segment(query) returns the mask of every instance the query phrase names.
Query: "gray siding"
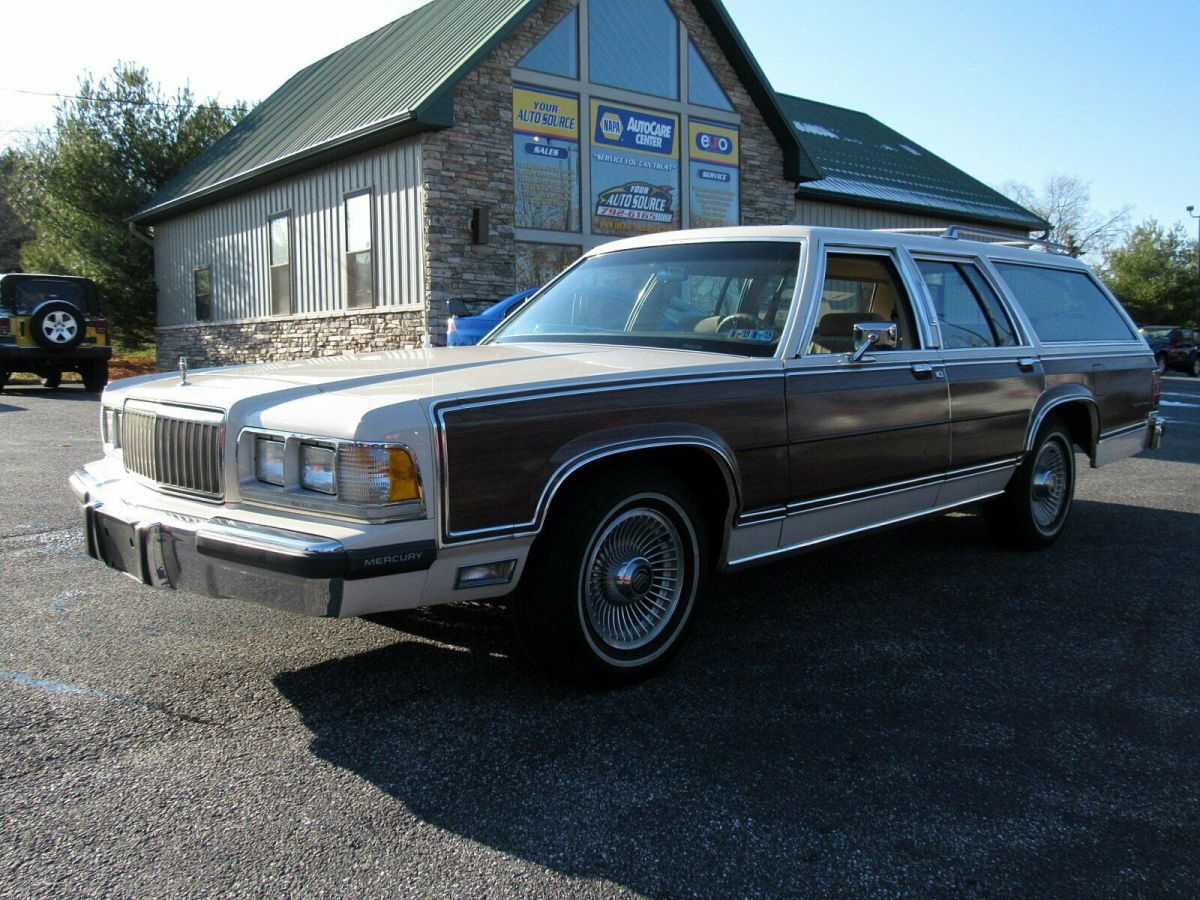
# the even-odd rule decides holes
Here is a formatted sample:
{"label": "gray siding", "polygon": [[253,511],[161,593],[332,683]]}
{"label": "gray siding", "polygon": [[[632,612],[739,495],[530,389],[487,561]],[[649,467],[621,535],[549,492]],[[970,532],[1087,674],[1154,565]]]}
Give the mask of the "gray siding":
{"label": "gray siding", "polygon": [[[965,221],[916,214],[876,209],[809,200],[797,199],[794,223],[804,225],[868,229],[946,227],[952,225],[967,226]],[[999,232],[1011,233],[1016,237],[1028,237],[1029,231],[1009,228],[999,225],[988,225],[987,229]]]}
{"label": "gray siding", "polygon": [[158,323],[161,327],[195,322],[192,274],[196,266],[209,265],[212,277],[212,320],[216,322],[270,316],[267,220],[271,215],[292,211],[292,271],[295,313],[306,314],[344,310],[346,289],[343,257],[345,242],[344,196],[368,188],[373,190],[373,240],[376,306],[424,306],[423,237],[419,141],[413,140],[391,145],[157,225],[155,229],[155,259],[158,290]]}

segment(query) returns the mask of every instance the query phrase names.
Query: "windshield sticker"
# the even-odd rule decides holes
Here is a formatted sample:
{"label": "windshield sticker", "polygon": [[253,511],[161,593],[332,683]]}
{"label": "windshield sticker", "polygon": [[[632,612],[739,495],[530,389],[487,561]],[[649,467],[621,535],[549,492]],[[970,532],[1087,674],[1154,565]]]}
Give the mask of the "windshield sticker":
{"label": "windshield sticker", "polygon": [[769,343],[775,341],[777,333],[774,329],[734,329],[729,332],[729,337],[736,340],[741,340],[764,343]]}

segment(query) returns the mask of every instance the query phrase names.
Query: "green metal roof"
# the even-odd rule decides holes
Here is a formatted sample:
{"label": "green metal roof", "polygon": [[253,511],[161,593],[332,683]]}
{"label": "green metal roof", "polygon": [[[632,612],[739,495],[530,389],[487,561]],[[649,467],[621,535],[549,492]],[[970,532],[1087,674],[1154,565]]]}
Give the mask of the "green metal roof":
{"label": "green metal roof", "polygon": [[825,177],[799,185],[796,195],[800,198],[895,209],[952,218],[974,224],[1004,225],[1027,230],[1048,229],[1048,222],[865,113],[783,94],[778,98],[800,140]]}
{"label": "green metal roof", "polygon": [[[434,0],[426,5],[302,70],[257,106],[243,120],[177,176],[131,218],[147,225],[346,156],[417,133],[453,125],[453,92],[460,80],[545,0]],[[786,178],[795,182],[821,175],[806,155],[766,79],[719,0],[693,0],[783,148]]]}

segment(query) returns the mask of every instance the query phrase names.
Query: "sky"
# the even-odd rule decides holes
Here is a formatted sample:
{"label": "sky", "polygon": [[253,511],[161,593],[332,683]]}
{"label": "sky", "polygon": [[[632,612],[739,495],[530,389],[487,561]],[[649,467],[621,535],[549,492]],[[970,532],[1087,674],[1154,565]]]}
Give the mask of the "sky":
{"label": "sky", "polygon": [[[1071,174],[1091,183],[1093,206],[1102,211],[1131,206],[1133,223],[1152,217],[1168,224],[1189,220],[1184,207],[1200,202],[1200,0],[1007,0],[1003,4],[956,0],[725,0],[726,6],[775,89],[867,112],[980,180],[996,187],[1009,180],[1037,186],[1054,174]],[[295,71],[422,4],[417,0],[342,0],[337,4],[297,1],[288,5],[209,0],[202,5],[122,0],[103,3],[58,0],[52,3],[20,3],[5,12],[5,50],[0,56],[0,144],[19,142],[52,123],[55,98],[22,92],[71,93],[82,70],[104,73],[118,60],[136,61],[168,89],[188,83],[199,96],[226,101],[263,99]]]}

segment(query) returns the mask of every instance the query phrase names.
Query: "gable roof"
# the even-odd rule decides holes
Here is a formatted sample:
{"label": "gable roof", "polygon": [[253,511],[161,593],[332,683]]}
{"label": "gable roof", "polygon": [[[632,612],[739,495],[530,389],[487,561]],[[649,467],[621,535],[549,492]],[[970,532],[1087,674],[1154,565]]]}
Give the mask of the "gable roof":
{"label": "gable roof", "polygon": [[1002,225],[1027,230],[1049,229],[1048,222],[865,113],[781,93],[780,102],[804,146],[825,177],[797,186],[797,197],[939,215],[978,224]]}
{"label": "gable roof", "polygon": [[[166,185],[131,220],[149,224],[347,156],[421,132],[453,126],[453,91],[461,80],[545,0],[433,0],[417,10],[348,45],[297,73],[257,106],[245,118]],[[788,122],[775,94],[719,0],[692,0],[783,148],[785,178],[795,182],[820,176]]]}

